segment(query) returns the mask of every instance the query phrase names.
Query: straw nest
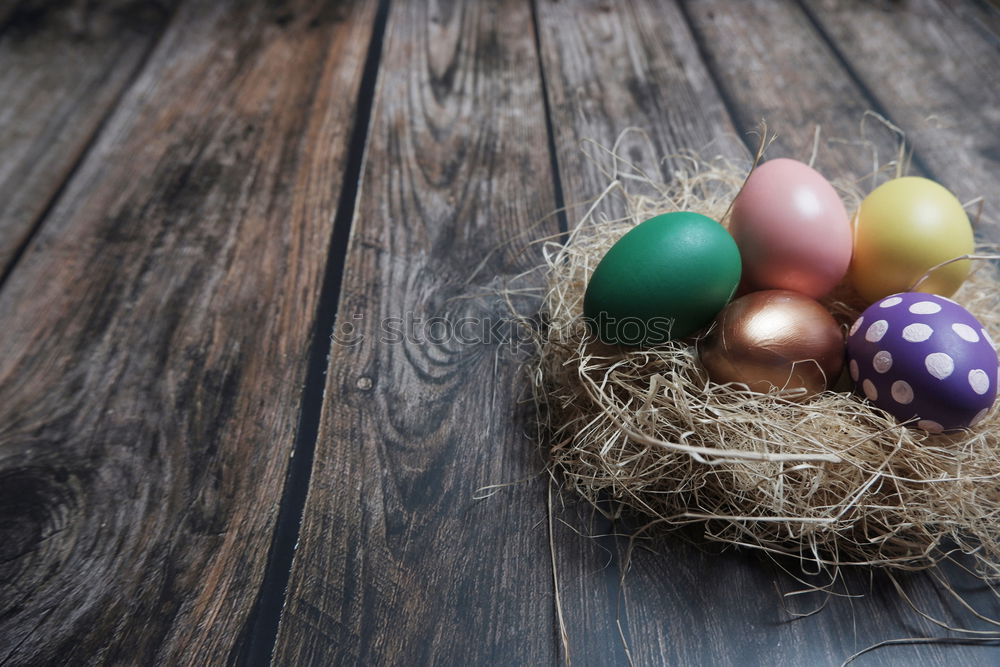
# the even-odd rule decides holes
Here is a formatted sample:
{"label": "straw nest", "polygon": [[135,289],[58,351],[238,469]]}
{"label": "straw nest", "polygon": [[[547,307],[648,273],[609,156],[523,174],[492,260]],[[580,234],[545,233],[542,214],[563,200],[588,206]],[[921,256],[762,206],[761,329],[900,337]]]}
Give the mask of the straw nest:
{"label": "straw nest", "polygon": [[[595,504],[608,499],[650,518],[647,526],[672,528],[699,523],[707,539],[797,557],[828,571],[847,564],[914,570],[928,568],[962,553],[970,557],[977,575],[988,581],[1000,579],[1000,421],[996,409],[973,430],[935,436],[908,427],[852,394],[848,382],[801,403],[783,393],[753,394],[743,386],[710,382],[698,359],[698,338],[642,349],[609,347],[590,341],[582,317],[583,296],[591,273],[610,246],[634,225],[658,213],[693,210],[723,221],[748,172],[751,160],[703,159],[695,155],[673,156],[673,164],[681,164],[664,184],[625,164],[608,149],[610,186],[571,226],[567,240],[545,242],[545,288],[541,312],[544,325],[538,332],[529,370],[551,471],[561,483]],[[984,261],[955,297],[994,332],[1000,331],[996,272]],[[899,160],[861,180],[841,179],[833,181],[852,211],[875,182],[903,169]],[[824,302],[846,329],[863,307],[845,286]],[[603,208],[619,211],[619,215],[598,214]]]}

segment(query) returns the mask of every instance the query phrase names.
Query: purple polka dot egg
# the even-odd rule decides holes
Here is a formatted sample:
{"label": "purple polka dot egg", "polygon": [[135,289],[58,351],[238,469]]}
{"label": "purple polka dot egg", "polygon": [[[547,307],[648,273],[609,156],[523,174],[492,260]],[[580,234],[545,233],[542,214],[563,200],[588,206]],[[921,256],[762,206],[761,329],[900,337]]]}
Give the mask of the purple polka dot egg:
{"label": "purple polka dot egg", "polygon": [[988,414],[997,394],[998,377],[998,358],[992,339],[980,322],[965,308],[946,297],[918,292],[906,292],[885,297],[867,308],[850,328],[847,344],[848,369],[857,391],[875,405],[911,425],[932,433],[975,426]]}

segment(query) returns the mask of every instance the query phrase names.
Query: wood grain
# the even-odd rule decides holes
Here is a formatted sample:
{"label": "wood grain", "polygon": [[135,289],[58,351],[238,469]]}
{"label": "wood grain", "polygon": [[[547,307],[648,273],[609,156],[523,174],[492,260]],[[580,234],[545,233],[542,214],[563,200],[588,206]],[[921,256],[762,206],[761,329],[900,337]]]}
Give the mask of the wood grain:
{"label": "wood grain", "polygon": [[851,1],[817,2],[810,0],[803,3],[834,42],[838,52],[894,120],[905,129],[909,140],[934,177],[953,190],[962,201],[985,196],[984,220],[992,228],[983,232],[992,238],[1000,238],[1000,201],[997,194],[1000,178],[1000,55],[997,41],[975,28],[946,3],[912,0],[903,6]]}
{"label": "wood grain", "polygon": [[[699,55],[698,50],[676,4],[606,0],[567,3],[551,0],[538,2],[540,49],[545,67],[559,167],[567,204],[577,209],[608,186],[612,162],[601,148],[610,149],[620,137],[619,157],[655,178],[669,179],[672,169],[685,166],[682,160],[669,158],[682,149],[696,149],[706,154],[742,155],[745,151]],[[614,205],[605,214],[612,215],[622,209]]]}
{"label": "wood grain", "polygon": [[0,294],[0,664],[217,664],[227,660],[260,586],[285,473],[294,440],[305,367],[361,72],[374,14],[373,3],[319,4],[303,1],[274,6],[264,2],[189,3],[181,10],[141,76],[123,100]]}
{"label": "wood grain", "polygon": [[[913,14],[855,2],[765,3],[527,0],[415,3],[400,1],[392,9],[349,253],[310,488],[273,664],[550,664],[570,656],[575,664],[837,664],[853,652],[884,639],[941,633],[905,608],[883,577],[850,576],[844,585],[865,599],[832,599],[821,614],[797,621],[781,606],[804,612],[823,602],[819,596],[779,597],[798,586],[771,563],[743,552],[720,552],[691,532],[643,542],[626,565],[628,521],[608,522],[579,505],[557,501],[553,539],[571,652],[563,653],[555,626],[542,456],[529,440],[530,408],[517,404],[516,349],[497,341],[428,339],[465,316],[502,326],[508,316],[491,290],[539,260],[528,240],[557,233],[559,191],[575,206],[600,193],[609,178],[580,150],[610,145],[631,125],[619,148],[623,158],[663,179],[684,162],[658,159],[684,148],[742,156],[740,134],[765,114],[781,134],[770,155],[809,153],[814,123],[823,123],[825,138],[850,135],[871,100],[905,126],[934,175],[957,184],[977,165],[970,187],[995,191],[994,134],[954,135],[970,117],[995,130],[995,59],[996,9],[992,5],[900,3]],[[0,260],[44,222],[0,292],[0,664],[216,664],[236,660],[262,580],[295,433],[323,278],[375,3],[186,2],[133,86],[129,83],[166,22],[162,4],[28,1],[0,5],[17,18],[0,39]],[[856,664],[993,664],[997,646],[914,646],[869,653]],[[920,606],[955,624],[971,625],[969,616],[916,576],[903,584]],[[819,154],[823,170],[864,170],[868,154],[830,146]],[[526,479],[484,500],[474,500],[480,486]],[[996,616],[996,599],[982,590],[971,593],[981,609]],[[386,341],[407,322],[421,339]],[[930,130],[961,141],[936,145]],[[600,213],[621,213],[614,200]]]}
{"label": "wood grain", "polygon": [[[445,336],[443,321],[507,322],[505,307],[492,293],[504,280],[538,261],[538,248],[524,249],[528,239],[558,231],[555,218],[542,219],[555,207],[539,72],[529,3],[517,0],[475,3],[392,3],[357,209],[348,255],[313,472],[273,664],[545,664],[553,661],[555,646],[545,515],[545,487],[538,450],[523,434],[528,422],[516,405],[517,387],[509,346],[485,337],[472,323],[463,341]],[[486,500],[476,500],[477,488],[526,479]],[[404,341],[381,337],[387,331],[411,331]],[[409,316],[416,326],[401,326]]]}
{"label": "wood grain", "polygon": [[[540,45],[546,76],[563,191],[568,204],[584,202],[600,194],[610,180],[598,163],[585,156],[594,142],[610,147],[629,126],[643,131],[628,135],[619,150],[626,159],[652,175],[667,179],[678,162],[659,159],[688,148],[737,157],[746,153],[700,56],[693,38],[676,3],[628,2],[567,3],[547,1],[538,4]],[[574,665],[627,664],[618,622],[634,653],[638,650],[647,664],[682,664],[683,648],[693,646],[690,637],[664,635],[663,627],[675,620],[679,626],[689,612],[679,598],[661,597],[663,581],[629,574],[622,589],[619,582],[626,542],[605,536],[618,528],[583,508],[572,504],[559,516],[567,524],[557,532],[560,586]],[[691,558],[677,560],[672,552],[665,556],[671,573],[692,568]],[[620,202],[612,202],[601,212],[609,217],[621,215]],[[584,209],[570,208],[570,226]],[[654,619],[636,612],[646,605]],[[649,595],[633,592],[635,588],[657,591]]]}
{"label": "wood grain", "polygon": [[5,275],[18,252],[77,163],[102,122],[114,108],[124,87],[130,82],[166,26],[175,1],[158,3],[140,2],[75,3],[55,2],[8,3],[0,9],[0,104],[0,226],[0,277]]}
{"label": "wood grain", "polygon": [[763,118],[777,139],[767,149],[766,158],[789,157],[809,162],[814,145],[816,128],[820,129],[820,140],[814,166],[830,178],[848,175],[869,182],[865,177],[873,172],[875,163],[883,164],[897,157],[899,140],[889,129],[864,113],[874,105],[815,30],[807,16],[794,1],[756,1],[733,3],[720,0],[684,2],[685,12],[693,27],[701,50],[733,112],[737,127],[744,132],[753,130]]}

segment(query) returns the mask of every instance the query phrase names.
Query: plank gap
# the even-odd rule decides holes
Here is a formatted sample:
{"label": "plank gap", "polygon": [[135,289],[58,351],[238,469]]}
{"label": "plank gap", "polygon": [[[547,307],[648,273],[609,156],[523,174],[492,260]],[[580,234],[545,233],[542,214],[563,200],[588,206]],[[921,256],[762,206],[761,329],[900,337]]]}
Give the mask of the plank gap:
{"label": "plank gap", "polygon": [[[546,541],[540,522],[545,490],[524,437],[528,406],[516,403],[514,367],[508,360],[506,324],[510,313],[496,290],[535,266],[541,249],[525,245],[529,235],[559,236],[550,163],[530,5],[526,0],[502,0],[478,3],[391,3],[355,220],[339,304],[338,327],[355,317],[353,337],[332,345],[324,410],[316,445],[313,473],[272,663],[276,664],[550,664],[554,662]],[[528,488],[506,502],[475,499],[481,485],[523,479]],[[484,330],[465,337],[449,323],[482,321]],[[455,334],[433,335],[426,322],[444,322]]]}
{"label": "plank gap", "polygon": [[[890,114],[887,109],[847,59],[837,42],[825,27],[810,7],[800,0],[795,1],[813,28],[826,45],[837,63],[842,67],[858,90],[871,106],[871,109],[898,127],[903,127]],[[912,143],[907,139],[909,150],[910,165],[916,168],[917,172],[935,179],[940,180],[929,167],[916,150]]]}
{"label": "plank gap", "polygon": [[[182,3],[178,3],[169,6],[167,17],[163,23],[159,33],[152,39],[133,70],[129,74],[126,82],[117,93],[91,134],[85,141],[82,147],[48,200],[30,225],[28,232],[16,247],[5,267],[0,265],[0,292],[25,252],[64,193],[68,184],[72,182],[75,175],[104,131],[109,121],[114,115],[126,95],[140,78],[165,35],[168,31]],[[19,11],[15,9],[5,16],[0,15],[0,35],[4,32]]]}
{"label": "plank gap", "polygon": [[310,347],[295,444],[288,466],[272,542],[260,591],[230,658],[240,665],[269,665],[274,648],[310,481],[325,389],[328,359],[340,296],[341,286],[370,121],[390,1],[381,0],[376,15],[361,80],[342,187],[333,227]]}
{"label": "plank gap", "polygon": [[559,242],[564,244],[568,239],[569,230],[567,213],[562,185],[559,161],[554,132],[552,113],[549,98],[549,88],[542,54],[537,5],[538,0],[531,0],[530,5],[535,48],[538,58],[538,63],[548,147],[554,186],[554,196],[560,237]]}
{"label": "plank gap", "polygon": [[678,0],[677,4],[688,30],[692,34],[698,57],[702,62],[729,118],[731,124],[737,129],[740,141],[745,145],[751,156],[755,155],[758,147],[757,142],[752,141],[746,131],[739,131],[743,128],[754,125],[738,111],[740,105],[735,100],[728,89],[723,83],[714,60],[708,56],[708,52],[705,48],[705,37],[703,32],[692,18],[688,5],[688,0]]}

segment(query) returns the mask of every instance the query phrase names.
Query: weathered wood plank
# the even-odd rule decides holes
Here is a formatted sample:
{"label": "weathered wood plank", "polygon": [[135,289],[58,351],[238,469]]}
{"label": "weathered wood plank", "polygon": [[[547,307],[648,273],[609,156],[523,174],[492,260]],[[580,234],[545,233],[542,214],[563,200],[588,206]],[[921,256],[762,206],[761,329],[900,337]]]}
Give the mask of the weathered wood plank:
{"label": "weathered wood plank", "polygon": [[[668,178],[677,161],[659,159],[687,148],[736,156],[745,152],[676,3],[631,2],[627,0],[568,3],[545,0],[538,3],[540,46],[547,83],[560,175],[571,226],[584,209],[577,205],[599,195],[610,179],[583,151],[596,152],[591,141],[610,147],[629,126],[645,132],[628,134],[618,149],[622,157],[654,176]],[[626,658],[617,623],[621,623],[633,651],[642,650],[643,664],[680,664],[692,640],[664,634],[664,625],[675,620],[682,624],[687,605],[661,593],[665,578],[648,580],[649,570],[637,576],[629,573],[624,592],[618,585],[625,544],[621,539],[579,537],[613,532],[615,527],[583,510],[573,507],[559,516],[572,527],[557,524],[558,568],[562,601],[570,643],[570,656],[576,665],[625,664]],[[697,577],[694,553],[662,554],[672,572],[682,571],[689,580]],[[620,215],[622,208],[614,200],[601,211],[610,216]],[[647,605],[651,616],[639,611]]]}
{"label": "weathered wood plank", "polygon": [[[558,232],[554,217],[535,225],[555,207],[542,96],[529,3],[517,0],[475,3],[392,3],[361,186],[338,315],[339,336],[332,349],[315,463],[273,664],[545,664],[553,661],[554,633],[541,462],[523,433],[526,421],[514,419],[517,385],[507,345],[485,338],[478,325],[505,321],[505,307],[488,292],[538,260],[537,248],[521,253],[529,237]],[[428,326],[434,317],[458,323],[468,316],[464,342]],[[478,487],[531,479],[486,501],[473,500]],[[385,340],[381,326],[408,333],[402,340]]]}
{"label": "weathered wood plank", "polygon": [[794,2],[753,1],[734,4],[718,0],[684,2],[683,7],[697,37],[701,50],[733,112],[737,126],[743,132],[754,130],[763,118],[776,137],[765,157],[791,157],[808,162],[814,146],[816,128],[820,127],[820,138],[815,167],[831,178],[848,173],[860,178],[873,170],[874,159],[886,164],[898,154],[898,140],[892,132],[872,118],[865,118],[865,112],[872,109],[872,103],[815,31],[809,19]]}
{"label": "weathered wood plank", "polygon": [[99,128],[165,28],[172,10],[173,1],[161,3],[135,2],[101,3],[23,3],[18,7],[12,2],[0,7],[0,179],[0,277],[4,276],[50,203],[79,160]]}
{"label": "weathered wood plank", "polygon": [[610,180],[601,170],[611,162],[591,141],[610,149],[621,133],[632,127],[640,131],[626,134],[617,148],[620,156],[654,177],[668,177],[672,169],[684,165],[683,161],[663,158],[685,149],[703,150],[707,154],[740,155],[743,151],[722,101],[707,73],[682,15],[673,1],[656,6],[649,3],[621,1],[572,3],[544,0],[538,3],[541,51],[545,65],[560,172],[568,206],[577,205],[601,193]]}
{"label": "weathered wood plank", "polygon": [[[835,41],[837,51],[893,119],[906,130],[908,139],[933,175],[965,201],[981,196],[987,198],[983,216],[994,226],[1000,224],[1000,202],[998,196],[1000,165],[1000,50],[996,41],[972,25],[947,3],[913,0],[900,6],[842,0],[827,2],[807,1],[803,3],[824,31]],[[996,227],[987,233],[995,238],[1000,234]]]}
{"label": "weathered wood plank", "polygon": [[[563,189],[568,202],[583,201],[600,193],[608,180],[579,156],[577,145],[584,137],[609,145],[621,127],[634,124],[661,138],[654,140],[655,153],[665,154],[683,147],[699,148],[714,135],[733,131],[722,109],[724,97],[741,130],[751,128],[763,113],[781,136],[768,154],[809,158],[815,122],[823,122],[826,135],[853,132],[865,105],[864,94],[823,44],[800,9],[792,4],[685,3],[682,13],[674,3],[624,2],[539,3],[541,48],[549,89]],[[912,614],[881,576],[871,588],[863,572],[849,578],[850,593],[869,594],[860,600],[833,599],[821,614],[795,622],[782,608],[781,592],[797,588],[796,583],[762,558],[746,553],[716,553],[717,549],[689,545],[681,535],[654,540],[651,551],[636,549],[621,592],[607,582],[624,562],[625,542],[593,541],[590,554],[560,553],[561,591],[575,664],[622,664],[626,661],[615,623],[620,620],[635,664],[837,664],[854,652],[884,639],[935,633],[935,629]],[[924,646],[897,648],[867,656],[865,664],[942,664],[956,660],[974,663],[989,655],[990,647]],[[906,578],[905,587],[923,609],[968,626],[971,618],[941,599],[924,578]],[[862,174],[871,158],[864,150],[842,150],[835,144],[820,153],[819,166],[834,175],[842,168]],[[789,600],[791,609],[807,612],[820,596]],[[698,44],[685,28],[686,16],[693,21]],[[712,66],[711,76],[697,56],[700,49]],[[882,150],[891,153],[892,142],[876,136]],[[610,549],[613,558],[593,554],[601,547]],[[655,155],[640,155],[648,166]],[[643,82],[641,87],[629,84],[633,77]],[[656,91],[637,96],[635,90]]]}
{"label": "weathered wood plank", "polygon": [[302,0],[274,8],[267,2],[190,3],[182,8],[139,79],[121,103],[0,294],[0,663],[217,664],[226,661],[258,593],[295,432],[305,367],[364,58],[374,18],[374,3],[315,3]]}

